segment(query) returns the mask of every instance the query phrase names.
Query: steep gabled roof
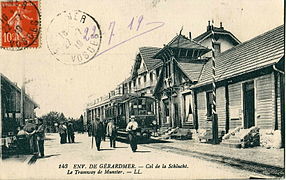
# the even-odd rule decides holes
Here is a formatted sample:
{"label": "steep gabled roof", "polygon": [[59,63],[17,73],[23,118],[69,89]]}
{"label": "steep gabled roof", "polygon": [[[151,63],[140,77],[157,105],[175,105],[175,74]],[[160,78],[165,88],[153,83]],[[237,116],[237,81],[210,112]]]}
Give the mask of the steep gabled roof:
{"label": "steep gabled roof", "polygon": [[149,71],[155,68],[156,66],[157,68],[159,63],[160,64],[162,65],[162,60],[158,59],[152,58],[161,48],[153,47],[140,47],[139,50],[139,52],[146,66],[148,71]]}
{"label": "steep gabled roof", "polygon": [[168,48],[175,48],[192,49],[197,49],[202,51],[206,53],[207,52],[211,50],[206,47],[205,47],[198,43],[193,40],[191,40],[184,36],[180,34],[178,35],[177,35],[166,45],[159,51],[154,55],[154,58],[158,58],[159,54],[166,50]]}
{"label": "steep gabled roof", "polygon": [[191,62],[186,63],[178,62],[177,61],[178,66],[192,82],[194,82],[198,81],[202,70],[205,63],[205,61],[193,61]]}
{"label": "steep gabled roof", "polygon": [[[267,67],[271,66],[279,61],[284,55],[284,24],[278,27],[254,38],[230,49],[220,54],[220,56],[216,57],[216,80],[219,81],[240,75]],[[210,60],[205,66],[203,70],[200,78],[198,83],[194,87],[205,85],[212,81],[212,63]]]}
{"label": "steep gabled roof", "polygon": [[[223,28],[213,27],[214,33],[217,34],[230,36],[233,40],[235,44],[236,45],[241,43],[231,32],[224,29]],[[196,41],[200,43],[201,42],[205,39],[209,37],[209,35],[210,37],[212,33],[210,29],[208,30],[202,34],[195,38],[194,37],[194,41]]]}

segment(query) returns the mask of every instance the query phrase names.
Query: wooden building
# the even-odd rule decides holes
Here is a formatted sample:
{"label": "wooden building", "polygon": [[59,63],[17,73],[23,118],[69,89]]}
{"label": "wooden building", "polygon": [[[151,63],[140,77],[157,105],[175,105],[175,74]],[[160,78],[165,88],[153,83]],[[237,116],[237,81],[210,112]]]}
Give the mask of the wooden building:
{"label": "wooden building", "polygon": [[[197,83],[204,66],[210,59],[211,36],[210,25],[207,26],[207,31],[192,40],[191,34],[190,32],[188,38],[180,34],[176,36],[155,55],[154,58],[163,60],[163,69],[153,95],[159,100],[160,115],[160,125],[167,127],[180,127],[193,129],[198,127],[198,123],[194,120],[194,106],[193,108],[194,97],[190,87]],[[221,23],[221,27],[213,27],[216,39],[217,48],[215,50],[216,54],[219,54],[223,51],[233,47],[241,42],[230,32],[224,29]]]}
{"label": "wooden building", "polygon": [[[129,111],[125,110],[129,108],[129,103],[124,103],[125,100],[133,96],[142,96],[152,98],[153,92],[162,67],[162,61],[159,59],[151,58],[161,49],[154,47],[140,47],[138,52],[135,58],[134,64],[131,70],[130,76],[116,87],[116,89],[109,92],[108,95],[96,98],[87,104],[86,115],[87,113],[87,123],[95,119],[96,116],[103,120],[108,118],[109,114],[115,114],[115,116],[119,118],[119,121],[129,121]],[[152,109],[156,109],[156,101],[154,101]],[[156,111],[152,113],[157,114]]]}
{"label": "wooden building", "polygon": [[[216,91],[218,123],[219,134],[220,138],[224,134],[237,127],[241,126],[246,129],[255,126],[259,128],[261,133],[268,129],[281,130],[284,140],[285,109],[284,92],[285,88],[284,79],[284,25],[283,25],[236,46],[220,54],[216,59]],[[212,131],[211,111],[212,101],[211,85],[212,81],[212,66],[211,62],[207,62],[202,71],[201,75],[197,84],[192,87],[195,97],[195,112],[194,116],[195,120],[198,124],[198,129],[208,129]]]}
{"label": "wooden building", "polygon": [[16,131],[17,133],[17,128],[25,123],[25,119],[31,119],[36,117],[34,110],[38,107],[39,107],[29,96],[25,94],[24,96],[24,120],[23,118],[22,120],[21,111],[21,89],[14,83],[10,81],[7,77],[0,73],[0,82],[1,86],[0,87],[1,91],[0,98],[1,102],[0,106],[1,112],[1,124],[2,132],[1,137],[4,138],[15,136]]}

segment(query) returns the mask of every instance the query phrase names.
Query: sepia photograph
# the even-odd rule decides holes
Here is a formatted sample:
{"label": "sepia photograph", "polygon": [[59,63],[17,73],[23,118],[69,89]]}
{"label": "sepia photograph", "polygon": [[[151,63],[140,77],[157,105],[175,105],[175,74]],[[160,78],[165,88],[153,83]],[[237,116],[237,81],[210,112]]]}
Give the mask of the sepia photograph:
{"label": "sepia photograph", "polygon": [[10,180],[26,179],[49,180],[64,179],[236,179],[285,179],[285,5],[283,0],[96,0],[0,0],[0,136],[1,140],[0,157],[0,179]]}

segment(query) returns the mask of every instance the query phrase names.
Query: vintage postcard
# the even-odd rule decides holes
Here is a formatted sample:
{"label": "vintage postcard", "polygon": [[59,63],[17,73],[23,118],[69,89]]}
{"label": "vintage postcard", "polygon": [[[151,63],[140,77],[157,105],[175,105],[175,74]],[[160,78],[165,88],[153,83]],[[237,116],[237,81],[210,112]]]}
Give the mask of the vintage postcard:
{"label": "vintage postcard", "polygon": [[1,162],[0,179],[242,179],[265,178],[280,179],[285,177],[285,46],[284,1],[278,0],[140,0],[0,0],[0,108]]}

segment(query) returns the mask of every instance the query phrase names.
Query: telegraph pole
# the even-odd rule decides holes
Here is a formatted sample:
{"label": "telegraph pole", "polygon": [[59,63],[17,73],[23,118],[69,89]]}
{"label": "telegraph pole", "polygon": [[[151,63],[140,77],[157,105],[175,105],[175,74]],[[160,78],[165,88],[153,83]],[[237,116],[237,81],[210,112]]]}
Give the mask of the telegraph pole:
{"label": "telegraph pole", "polygon": [[20,110],[21,117],[20,122],[20,126],[23,126],[25,123],[25,109],[24,111],[25,107],[24,109],[25,103],[25,59],[23,59],[22,62],[22,79],[21,94]]}
{"label": "telegraph pole", "polygon": [[212,20],[211,30],[212,36],[211,34],[212,49],[211,47],[212,55],[212,59],[211,57],[212,65],[212,100],[213,98],[212,105],[212,130],[213,140],[213,144],[218,144],[218,119],[216,109],[216,86],[215,82],[216,70],[215,53],[214,44],[215,44],[214,29],[213,22]]}

